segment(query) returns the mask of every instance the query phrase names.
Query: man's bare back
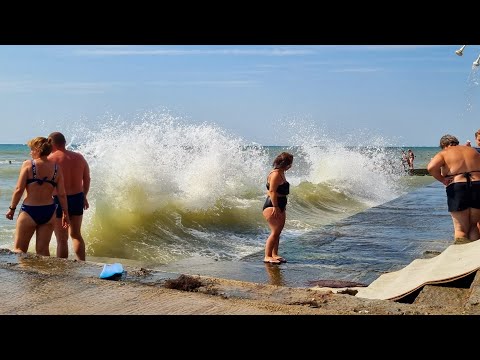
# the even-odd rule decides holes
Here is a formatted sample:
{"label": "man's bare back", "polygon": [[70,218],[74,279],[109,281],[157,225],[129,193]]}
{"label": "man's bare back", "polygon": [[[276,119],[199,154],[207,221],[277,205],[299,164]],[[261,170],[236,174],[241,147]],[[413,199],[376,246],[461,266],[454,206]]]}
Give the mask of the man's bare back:
{"label": "man's bare back", "polygon": [[[429,165],[429,171],[435,178],[446,185],[447,185],[451,182],[463,182],[467,181],[463,174],[463,173],[468,171],[472,172],[472,180],[480,180],[480,172],[476,172],[480,169],[480,155],[476,150],[470,147],[458,145],[459,146],[450,146],[443,149],[433,158]],[[459,174],[452,177],[448,175],[454,175]]]}
{"label": "man's bare back", "polygon": [[61,214],[59,214],[60,206],[57,210],[57,219],[54,230],[57,241],[57,257],[68,258],[68,237],[72,237],[72,245],[78,259],[85,260],[85,242],[81,233],[81,228],[83,216],[83,211],[89,208],[87,196],[90,188],[90,170],[87,162],[83,156],[79,153],[72,151],[66,149],[66,141],[64,135],[58,132],[54,132],[49,135],[49,139],[52,144],[52,152],[48,158],[57,163],[63,172],[64,186],[67,196],[68,210],[70,217],[70,225],[68,230],[60,227]]}
{"label": "man's bare back", "polygon": [[68,150],[55,150],[48,158],[60,165],[64,174],[64,183],[67,196],[84,192],[84,183],[87,183],[85,178],[89,172],[88,165],[84,157],[79,153]]}

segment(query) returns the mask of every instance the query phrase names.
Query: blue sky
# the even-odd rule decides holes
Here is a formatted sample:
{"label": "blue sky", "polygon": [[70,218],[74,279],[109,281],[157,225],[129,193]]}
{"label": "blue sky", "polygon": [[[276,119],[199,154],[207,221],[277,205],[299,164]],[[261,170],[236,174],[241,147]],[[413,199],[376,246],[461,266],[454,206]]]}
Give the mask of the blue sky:
{"label": "blue sky", "polygon": [[437,146],[439,138],[446,133],[456,135],[460,141],[473,140],[473,133],[480,128],[480,103],[477,68],[471,65],[480,54],[480,46],[467,46],[461,58],[454,53],[462,45],[394,45],[390,46],[348,45],[285,46],[275,45],[188,46],[160,45],[105,46],[55,45],[2,45],[0,49],[0,114],[1,122],[0,143],[24,143],[30,138],[60,129],[58,125],[79,122],[94,124],[109,114],[132,120],[136,114],[164,109],[190,122],[215,124],[232,134],[263,145],[283,145],[285,141],[278,130],[283,120],[298,119],[313,122],[332,134],[368,134],[385,137],[393,146]]}

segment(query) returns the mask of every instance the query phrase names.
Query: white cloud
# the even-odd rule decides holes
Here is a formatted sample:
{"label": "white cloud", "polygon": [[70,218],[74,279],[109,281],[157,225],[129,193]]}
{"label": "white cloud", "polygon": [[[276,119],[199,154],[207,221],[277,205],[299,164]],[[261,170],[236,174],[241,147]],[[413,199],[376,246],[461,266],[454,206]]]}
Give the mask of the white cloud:
{"label": "white cloud", "polygon": [[258,81],[246,80],[206,80],[190,81],[168,81],[150,82],[149,85],[166,86],[209,86],[230,87],[239,87],[254,86],[258,84]]}
{"label": "white cloud", "polygon": [[330,72],[340,73],[341,72],[347,72],[366,73],[383,71],[383,69],[377,68],[349,68],[351,69],[345,68],[347,69],[341,69],[331,70]]}
{"label": "white cloud", "polygon": [[41,90],[60,90],[65,92],[86,93],[102,93],[112,88],[120,85],[120,83],[92,82],[69,82],[57,83],[47,82],[43,83],[30,81],[0,81],[0,92],[7,93],[26,93]]}
{"label": "white cloud", "polygon": [[298,46],[286,47],[279,46],[277,47],[255,48],[208,48],[202,49],[197,47],[190,49],[184,47],[180,48],[161,48],[157,47],[153,48],[143,48],[139,46],[121,47],[96,47],[75,49],[73,54],[85,56],[157,56],[212,55],[252,56],[288,56],[309,55],[315,52],[311,49]]}

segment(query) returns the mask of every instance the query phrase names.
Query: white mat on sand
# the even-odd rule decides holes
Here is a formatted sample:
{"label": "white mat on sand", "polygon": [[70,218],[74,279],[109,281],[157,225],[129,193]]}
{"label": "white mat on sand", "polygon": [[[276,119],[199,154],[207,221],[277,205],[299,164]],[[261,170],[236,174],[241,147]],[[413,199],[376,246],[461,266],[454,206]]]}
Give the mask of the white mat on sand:
{"label": "white mat on sand", "polygon": [[419,259],[415,260],[404,268],[398,271],[384,274],[371,283],[368,287],[359,287],[356,296],[361,298],[391,300],[397,300],[428,284],[436,284],[450,282],[466,276],[480,269],[480,241],[478,240],[470,243],[458,245],[452,245],[447,248],[440,254],[433,258],[427,259]]}

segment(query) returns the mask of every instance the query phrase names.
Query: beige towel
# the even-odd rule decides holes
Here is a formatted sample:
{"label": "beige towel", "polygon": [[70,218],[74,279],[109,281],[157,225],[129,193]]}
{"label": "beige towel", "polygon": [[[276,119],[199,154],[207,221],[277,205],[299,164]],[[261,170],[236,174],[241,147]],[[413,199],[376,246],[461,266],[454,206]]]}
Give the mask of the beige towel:
{"label": "beige towel", "polygon": [[371,283],[368,287],[360,288],[355,288],[358,290],[357,297],[372,299],[393,300],[397,300],[428,284],[434,284],[450,282],[471,274],[480,268],[480,241],[479,240],[468,243],[459,245],[451,245],[441,253],[435,257],[428,259],[419,259],[415,260],[404,268],[398,271],[384,274]]}

